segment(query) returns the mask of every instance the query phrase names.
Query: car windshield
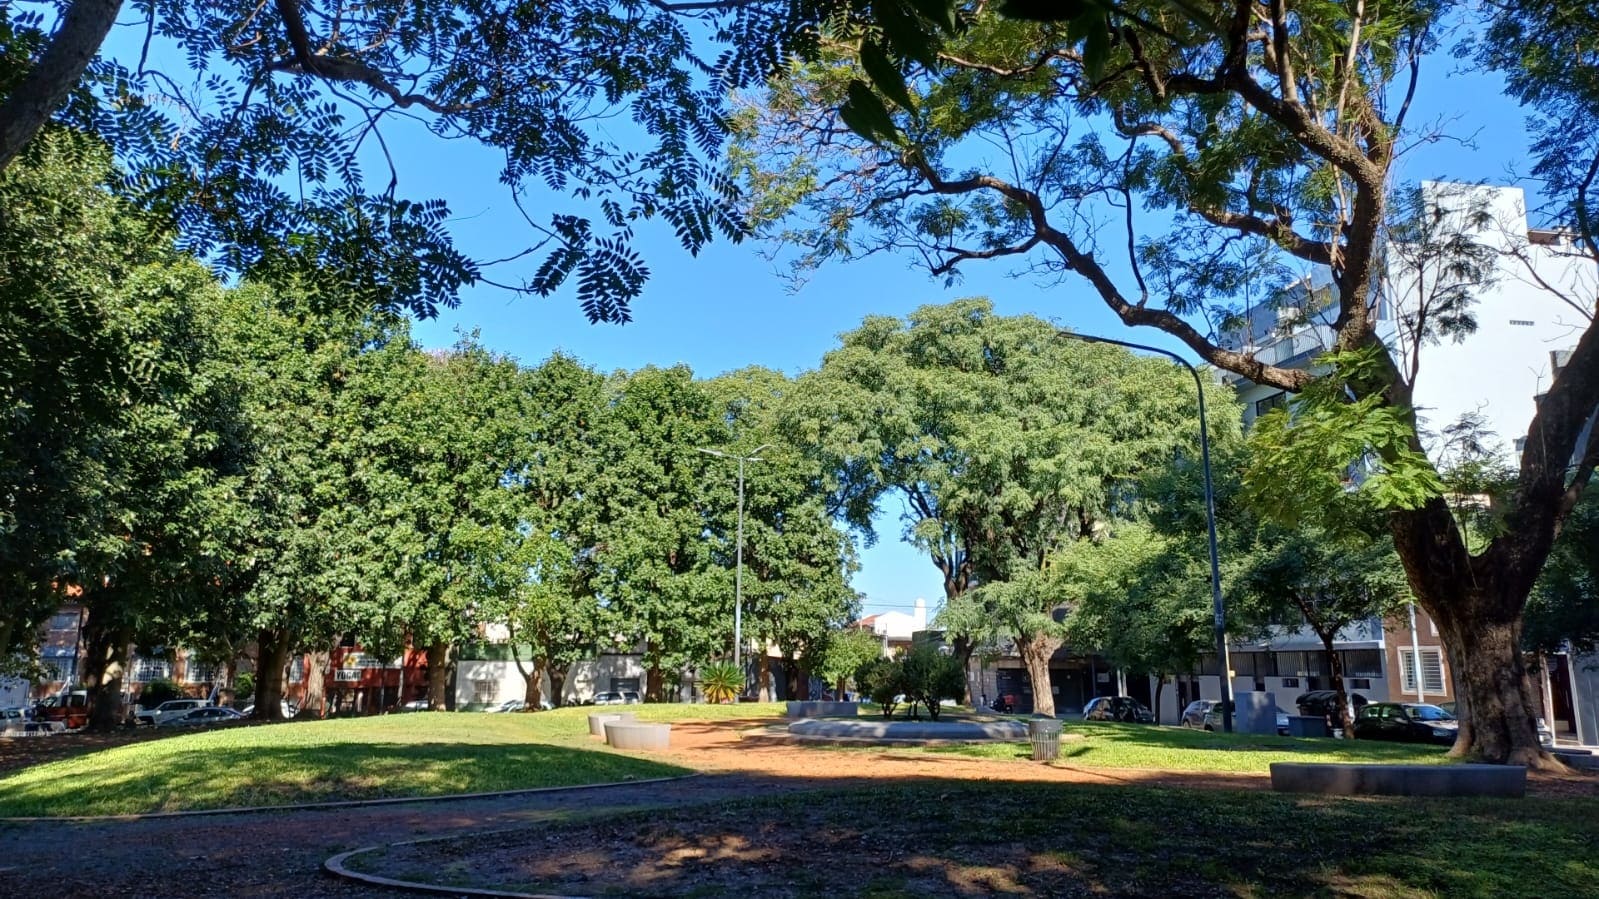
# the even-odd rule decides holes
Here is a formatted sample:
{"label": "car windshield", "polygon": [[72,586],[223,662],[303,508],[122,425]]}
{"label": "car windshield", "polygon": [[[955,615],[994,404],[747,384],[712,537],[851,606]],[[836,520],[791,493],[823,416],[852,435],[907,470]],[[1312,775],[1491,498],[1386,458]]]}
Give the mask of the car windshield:
{"label": "car windshield", "polygon": [[1427,721],[1453,721],[1454,717],[1439,707],[1432,705],[1409,705],[1405,707],[1408,714],[1412,719]]}

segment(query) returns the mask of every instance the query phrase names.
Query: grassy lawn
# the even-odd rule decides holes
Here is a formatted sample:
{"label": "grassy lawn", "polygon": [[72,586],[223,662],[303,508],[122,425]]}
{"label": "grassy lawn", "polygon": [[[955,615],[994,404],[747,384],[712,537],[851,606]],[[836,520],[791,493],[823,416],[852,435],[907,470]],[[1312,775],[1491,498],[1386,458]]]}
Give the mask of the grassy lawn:
{"label": "grassy lawn", "polygon": [[[1066,723],[1065,732],[1083,738],[1062,740],[1059,764],[1081,767],[1110,767],[1250,773],[1268,773],[1270,763],[1281,761],[1318,762],[1358,762],[1428,764],[1449,762],[1445,748],[1426,745],[1326,739],[1307,739],[1257,735],[1214,733],[1171,727],[1082,721]],[[1030,759],[1030,743],[997,743],[926,748],[918,751],[1000,759]]]}
{"label": "grassy lawn", "polygon": [[1590,895],[1599,879],[1599,817],[1589,799],[1477,800],[1347,799],[1292,797],[1268,793],[1070,785],[973,784],[952,782],[787,796],[779,799],[610,817],[486,838],[393,848],[354,861],[360,869],[433,883],[586,894],[833,896],[909,897],[1003,892],[1040,895],[1468,897]]}
{"label": "grassy lawn", "polygon": [[[587,735],[586,715],[596,708],[572,708],[537,714],[427,713],[224,728],[115,747],[30,767],[0,778],[0,816],[49,816],[117,814],[401,796],[419,796],[593,783],[686,773],[678,767],[607,751]],[[735,706],[656,705],[627,707],[643,721],[746,717],[773,713],[774,705]]]}

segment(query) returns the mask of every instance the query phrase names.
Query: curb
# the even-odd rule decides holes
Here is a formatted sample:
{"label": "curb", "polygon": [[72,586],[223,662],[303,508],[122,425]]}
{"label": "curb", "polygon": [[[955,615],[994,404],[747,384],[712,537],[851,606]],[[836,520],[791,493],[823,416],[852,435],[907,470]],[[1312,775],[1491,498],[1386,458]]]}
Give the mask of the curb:
{"label": "curb", "polygon": [[527,830],[527,826],[466,833],[369,846],[343,852],[328,858],[323,864],[323,870],[332,876],[365,885],[412,892],[442,895],[492,897],[511,897],[515,899],[584,899],[584,897],[559,894],[527,893],[470,887],[449,886],[402,880],[352,870],[344,865],[345,861],[355,856],[395,846],[419,845],[471,836],[475,837],[488,836]]}
{"label": "curb", "polygon": [[134,822],[138,821],[237,814],[257,814],[286,811],[317,810],[499,798],[556,792],[620,787],[671,782],[699,776],[701,772],[694,771],[683,775],[599,783],[528,788],[500,791],[449,794],[417,797],[391,797],[363,800],[349,800],[265,806],[250,806],[123,815],[71,816],[0,817],[0,824],[57,822],[72,823]]}

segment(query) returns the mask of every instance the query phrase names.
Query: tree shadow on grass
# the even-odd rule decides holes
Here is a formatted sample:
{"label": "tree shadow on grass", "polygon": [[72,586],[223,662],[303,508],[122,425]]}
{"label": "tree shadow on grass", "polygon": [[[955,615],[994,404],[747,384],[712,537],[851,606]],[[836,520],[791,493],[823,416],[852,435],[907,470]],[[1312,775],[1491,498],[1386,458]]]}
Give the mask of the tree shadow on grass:
{"label": "tree shadow on grass", "polygon": [[0,816],[57,816],[117,814],[482,792],[609,782],[684,774],[683,768],[615,753],[541,744],[419,743],[372,743],[344,742],[298,747],[197,748],[168,752],[154,765],[127,758],[125,765],[111,752],[28,769],[0,781]]}
{"label": "tree shadow on grass", "polygon": [[1599,820],[1574,800],[1497,801],[1305,798],[1274,794],[1072,785],[977,784],[927,779],[912,783],[874,784],[708,806],[615,816],[580,824],[390,848],[356,861],[360,869],[424,882],[538,892],[673,895],[979,895],[999,892],[1058,896],[1417,895],[1475,896],[1584,894],[1599,875]]}

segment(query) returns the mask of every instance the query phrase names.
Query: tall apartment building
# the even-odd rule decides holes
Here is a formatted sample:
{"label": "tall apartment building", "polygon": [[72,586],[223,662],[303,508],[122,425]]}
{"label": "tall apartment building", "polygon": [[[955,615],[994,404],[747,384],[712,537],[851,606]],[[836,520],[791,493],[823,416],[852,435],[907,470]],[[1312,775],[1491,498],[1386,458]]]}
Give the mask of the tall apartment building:
{"label": "tall apartment building", "polygon": [[[1467,417],[1475,419],[1491,448],[1513,459],[1520,451],[1538,403],[1586,327],[1599,289],[1599,268],[1575,246],[1570,233],[1530,227],[1521,189],[1423,182],[1419,195],[1426,207],[1437,210],[1437,240],[1463,237],[1478,249],[1468,255],[1455,251],[1449,259],[1473,259],[1480,267],[1478,283],[1469,283],[1447,269],[1447,259],[1411,246],[1388,246],[1385,268],[1372,304],[1378,318],[1378,332],[1405,370],[1414,367],[1413,394],[1425,445],[1436,462],[1450,454],[1449,428]],[[1252,352],[1263,361],[1286,367],[1306,367],[1332,344],[1336,303],[1325,271],[1277,291],[1243,313],[1239,326],[1221,337],[1227,348]],[[1418,610],[1416,638],[1423,662],[1420,680],[1408,669],[1412,642],[1407,622],[1385,622],[1350,641],[1351,650],[1379,650],[1390,671],[1374,668],[1391,699],[1437,701],[1453,680],[1435,628]],[[1557,727],[1587,744],[1599,744],[1599,659],[1556,658],[1553,678],[1545,679],[1546,713]],[[1289,402],[1285,392],[1225,372],[1222,380],[1235,388],[1244,405],[1245,423]],[[1470,333],[1429,337],[1417,322],[1434,323],[1452,292],[1471,296],[1466,311],[1476,322]],[[1285,646],[1299,635],[1285,635]]]}

